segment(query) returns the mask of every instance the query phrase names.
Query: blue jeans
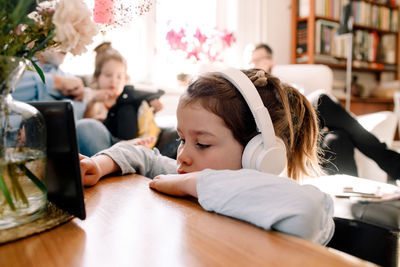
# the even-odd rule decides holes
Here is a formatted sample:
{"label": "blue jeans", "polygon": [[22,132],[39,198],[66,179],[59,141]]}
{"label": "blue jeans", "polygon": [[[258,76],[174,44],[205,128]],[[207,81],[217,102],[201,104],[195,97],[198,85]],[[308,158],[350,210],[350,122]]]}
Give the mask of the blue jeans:
{"label": "blue jeans", "polygon": [[78,142],[79,148],[79,153],[84,155],[90,157],[100,151],[110,147],[115,143],[111,134],[103,123],[97,120],[89,118],[85,118],[78,121],[76,125]]}

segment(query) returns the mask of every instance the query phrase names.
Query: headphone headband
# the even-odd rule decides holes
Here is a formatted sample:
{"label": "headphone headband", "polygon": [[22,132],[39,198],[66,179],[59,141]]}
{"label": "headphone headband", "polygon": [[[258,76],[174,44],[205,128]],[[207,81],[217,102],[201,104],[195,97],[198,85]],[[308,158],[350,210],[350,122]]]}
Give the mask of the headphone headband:
{"label": "headphone headband", "polygon": [[256,88],[249,78],[241,71],[237,69],[233,68],[229,68],[216,72],[222,77],[231,82],[244,98],[252,113],[256,123],[258,131],[260,131],[262,135],[264,147],[267,149],[268,148],[275,146],[276,142],[275,134],[273,124],[268,111],[263,102]]}

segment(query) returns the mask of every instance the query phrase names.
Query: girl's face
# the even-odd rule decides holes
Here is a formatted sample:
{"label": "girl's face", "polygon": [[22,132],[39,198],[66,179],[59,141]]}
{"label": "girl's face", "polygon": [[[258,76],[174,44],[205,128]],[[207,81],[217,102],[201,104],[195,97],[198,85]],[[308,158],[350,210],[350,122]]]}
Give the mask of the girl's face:
{"label": "girl's face", "polygon": [[228,169],[234,170],[242,168],[241,159],[243,150],[243,146],[235,139],[230,129],[225,124],[222,119],[213,113],[203,108],[198,102],[188,105],[178,105],[177,114],[177,127],[178,133],[181,139],[177,154],[178,173],[185,173],[203,170],[207,168],[217,170]]}
{"label": "girl's face", "polygon": [[121,94],[126,83],[126,67],[123,63],[116,60],[111,59],[103,64],[100,74],[98,78],[98,83],[99,89],[107,89],[111,90],[114,94],[114,96],[118,96]]}

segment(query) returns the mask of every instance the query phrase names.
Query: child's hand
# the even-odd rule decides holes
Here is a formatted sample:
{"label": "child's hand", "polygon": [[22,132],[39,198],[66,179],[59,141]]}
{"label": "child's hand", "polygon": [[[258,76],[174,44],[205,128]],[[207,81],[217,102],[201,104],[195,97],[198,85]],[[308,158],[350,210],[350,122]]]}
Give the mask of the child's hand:
{"label": "child's hand", "polygon": [[192,173],[185,174],[179,175],[180,174],[172,175],[160,175],[155,177],[149,184],[150,188],[157,190],[157,191],[176,196],[192,196],[197,198],[196,180],[197,176],[197,171]]}
{"label": "child's hand", "polygon": [[100,167],[94,159],[83,155],[79,154],[81,172],[81,176],[82,182],[84,186],[91,186],[97,183],[98,181],[101,177],[101,171]]}
{"label": "child's hand", "polygon": [[162,102],[158,99],[154,99],[149,102],[150,106],[152,109],[154,113],[156,113],[162,109],[163,109],[163,105]]}

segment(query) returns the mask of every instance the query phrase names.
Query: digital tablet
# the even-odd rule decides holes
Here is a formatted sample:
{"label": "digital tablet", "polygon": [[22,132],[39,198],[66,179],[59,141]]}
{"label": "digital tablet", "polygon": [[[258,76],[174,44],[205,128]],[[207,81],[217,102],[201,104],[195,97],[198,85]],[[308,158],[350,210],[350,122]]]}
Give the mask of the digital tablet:
{"label": "digital tablet", "polygon": [[48,200],[55,204],[60,208],[81,219],[85,219],[86,216],[82,182],[81,178],[77,139],[72,102],[68,101],[31,102],[28,103],[38,109],[45,119],[47,130],[47,171],[46,182],[48,193]]}

